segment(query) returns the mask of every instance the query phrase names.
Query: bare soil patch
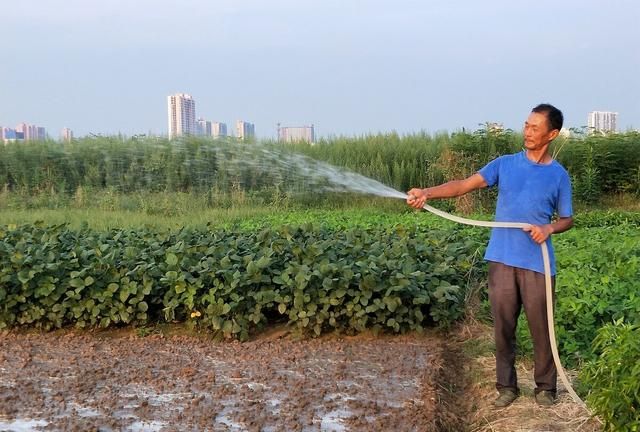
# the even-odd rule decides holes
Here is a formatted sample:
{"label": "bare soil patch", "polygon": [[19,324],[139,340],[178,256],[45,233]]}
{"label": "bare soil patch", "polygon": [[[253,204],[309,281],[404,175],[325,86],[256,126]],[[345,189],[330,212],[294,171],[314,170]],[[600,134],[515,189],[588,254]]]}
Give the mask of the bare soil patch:
{"label": "bare soil patch", "polygon": [[157,332],[141,338],[132,329],[108,332],[57,331],[50,333],[0,332],[0,430],[129,431],[180,431],[189,430],[232,431],[418,431],[461,430],[463,413],[454,401],[456,381],[461,376],[442,336],[434,335],[372,336],[329,336],[317,339],[295,340],[285,331],[272,331],[250,342],[217,342],[190,334]]}

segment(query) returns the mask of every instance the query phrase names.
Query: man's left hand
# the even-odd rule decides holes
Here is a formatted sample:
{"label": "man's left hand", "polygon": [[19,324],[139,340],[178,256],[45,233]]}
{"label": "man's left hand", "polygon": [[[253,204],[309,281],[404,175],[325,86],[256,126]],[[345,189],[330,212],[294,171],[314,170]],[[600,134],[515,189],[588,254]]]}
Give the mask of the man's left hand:
{"label": "man's left hand", "polygon": [[553,229],[550,224],[545,225],[530,225],[522,230],[529,232],[530,236],[536,243],[540,244],[544,242],[553,233]]}

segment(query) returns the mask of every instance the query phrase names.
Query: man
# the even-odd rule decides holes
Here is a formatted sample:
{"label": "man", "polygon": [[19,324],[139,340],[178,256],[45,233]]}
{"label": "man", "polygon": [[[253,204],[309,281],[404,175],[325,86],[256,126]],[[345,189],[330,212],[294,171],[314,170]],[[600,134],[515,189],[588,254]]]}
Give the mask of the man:
{"label": "man", "polygon": [[[414,208],[422,208],[426,200],[431,199],[456,197],[477,189],[497,185],[498,193],[495,220],[505,222],[524,222],[532,225],[524,230],[509,228],[494,228],[485,254],[485,260],[489,261],[489,298],[493,317],[496,348],[496,385],[499,395],[493,404],[497,407],[507,407],[519,396],[515,364],[516,326],[521,307],[524,307],[533,341],[534,356],[535,400],[541,406],[552,406],[555,398],[557,373],[552,354],[548,333],[544,271],[539,244],[546,241],[549,247],[552,278],[555,286],[555,260],[549,236],[569,230],[573,226],[572,194],[569,173],[548,153],[549,145],[558,135],[563,123],[563,116],[560,110],[549,104],[542,104],[533,108],[524,125],[524,150],[520,153],[502,156],[490,162],[477,173],[467,178],[424,189],[413,188],[409,191],[407,203]],[[552,222],[553,215],[557,213],[557,219]]]}

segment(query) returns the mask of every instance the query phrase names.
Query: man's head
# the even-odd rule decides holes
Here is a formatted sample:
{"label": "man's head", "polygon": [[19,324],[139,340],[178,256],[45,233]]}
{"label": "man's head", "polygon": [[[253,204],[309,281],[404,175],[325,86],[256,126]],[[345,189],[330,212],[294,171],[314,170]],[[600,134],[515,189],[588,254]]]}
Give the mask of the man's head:
{"label": "man's head", "polygon": [[563,125],[563,115],[561,111],[552,105],[548,104],[540,104],[532,109],[532,113],[538,113],[546,115],[550,130],[556,130],[560,131]]}
{"label": "man's head", "polygon": [[541,104],[533,108],[524,126],[524,138],[525,148],[532,150],[540,150],[547,145],[557,137],[563,124],[563,115],[560,110],[549,104]]}

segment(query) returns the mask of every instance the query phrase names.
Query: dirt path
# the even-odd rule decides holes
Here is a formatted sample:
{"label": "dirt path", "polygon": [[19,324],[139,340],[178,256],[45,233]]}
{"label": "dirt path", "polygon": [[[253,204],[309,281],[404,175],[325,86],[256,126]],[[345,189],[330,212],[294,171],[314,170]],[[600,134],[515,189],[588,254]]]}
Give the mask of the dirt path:
{"label": "dirt path", "polygon": [[251,342],[216,342],[186,335],[165,336],[161,333],[139,338],[131,330],[114,333],[58,332],[44,334],[5,332],[0,334],[0,430],[129,431],[182,431],[186,430],[237,431],[363,431],[367,430],[422,431],[455,427],[455,415],[442,412],[447,395],[442,396],[443,342],[437,336],[330,337],[314,340],[296,341],[276,333]]}
{"label": "dirt path", "polygon": [[[472,326],[464,325],[460,326],[453,338],[461,351],[466,352],[464,364],[467,386],[463,393],[468,395],[468,400],[471,405],[468,409],[468,430],[472,432],[597,432],[602,430],[602,424],[591,416],[583,407],[574,402],[559,380],[558,385],[558,397],[555,405],[549,408],[537,406],[534,397],[533,365],[531,360],[518,359],[516,365],[521,395],[513,404],[506,408],[500,409],[493,408],[493,402],[497,395],[495,388],[495,359],[492,327],[474,322]],[[571,371],[567,371],[570,376],[576,375]]]}

